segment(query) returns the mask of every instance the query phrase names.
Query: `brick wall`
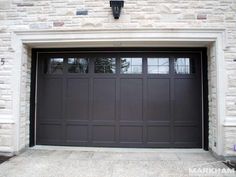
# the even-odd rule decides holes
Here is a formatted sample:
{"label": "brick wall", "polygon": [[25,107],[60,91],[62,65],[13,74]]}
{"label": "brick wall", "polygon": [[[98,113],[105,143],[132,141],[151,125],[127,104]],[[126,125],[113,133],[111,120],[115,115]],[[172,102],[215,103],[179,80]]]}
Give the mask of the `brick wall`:
{"label": "brick wall", "polygon": [[[14,100],[12,93],[12,86],[14,85],[12,77],[12,72],[15,61],[13,57],[14,51],[11,47],[11,31],[22,30],[42,30],[49,29],[53,30],[86,29],[112,29],[145,28],[149,29],[172,28],[224,28],[227,30],[228,46],[225,50],[225,63],[226,61],[225,71],[228,79],[227,86],[225,115],[233,120],[236,119],[236,62],[234,61],[236,58],[236,0],[138,0],[126,0],[121,16],[119,20],[114,20],[109,5],[109,0],[40,0],[36,1],[28,0],[0,0],[0,58],[5,58],[5,64],[0,66],[0,119],[6,120],[10,119],[15,120],[11,117],[13,109],[12,107]],[[20,147],[24,147],[28,145],[29,133],[28,129],[29,119],[29,101],[30,67],[30,47],[24,46],[22,50],[25,59],[22,64],[21,85],[20,129]],[[209,141],[210,148],[214,150],[214,146],[217,145],[217,137],[216,133],[217,129],[216,100],[216,83],[215,58],[212,46],[209,52],[209,74],[209,117],[210,131]],[[232,148],[236,141],[233,135],[236,135],[236,126],[226,127],[224,129],[224,151],[225,155],[236,155]],[[14,135],[10,129],[14,127],[3,124],[0,124],[0,146],[13,146]],[[1,127],[8,127],[9,131],[5,129]],[[10,142],[6,142],[6,135]]]}

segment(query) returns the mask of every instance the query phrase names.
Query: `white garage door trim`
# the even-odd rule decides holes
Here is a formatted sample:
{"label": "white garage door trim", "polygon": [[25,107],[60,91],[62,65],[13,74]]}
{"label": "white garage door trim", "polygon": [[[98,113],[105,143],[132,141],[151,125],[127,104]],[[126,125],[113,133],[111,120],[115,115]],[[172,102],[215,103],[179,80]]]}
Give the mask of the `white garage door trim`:
{"label": "white garage door trim", "polygon": [[[15,144],[14,149],[16,152],[20,150],[20,127],[19,123],[20,119],[20,99],[21,89],[20,85],[21,81],[21,63],[23,59],[22,47],[25,44],[31,47],[99,47],[113,46],[116,47],[125,47],[130,46],[135,47],[139,46],[156,47],[160,46],[165,47],[195,47],[206,46],[213,49],[214,54],[216,58],[216,68],[217,86],[216,90],[217,100],[217,147],[212,149],[219,155],[223,155],[223,124],[229,124],[225,116],[225,96],[227,83],[225,71],[224,50],[227,44],[225,29],[154,29],[150,30],[146,29],[129,29],[127,30],[63,30],[55,31],[51,30],[35,31],[16,31],[12,33],[12,47],[14,50],[14,60],[15,58],[13,73],[13,98],[14,98],[12,119],[15,124],[15,130],[14,134],[15,140],[14,139]],[[236,122],[230,123],[236,125]]]}

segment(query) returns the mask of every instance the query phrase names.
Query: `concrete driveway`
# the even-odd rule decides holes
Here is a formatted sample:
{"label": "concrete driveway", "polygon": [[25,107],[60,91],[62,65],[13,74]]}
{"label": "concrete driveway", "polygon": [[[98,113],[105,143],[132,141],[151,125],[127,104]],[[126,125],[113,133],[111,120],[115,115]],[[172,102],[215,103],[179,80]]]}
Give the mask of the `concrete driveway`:
{"label": "concrete driveway", "polygon": [[[168,177],[166,176],[180,177],[189,176],[189,168],[207,163],[211,163],[217,161],[211,154],[202,150],[176,150],[128,149],[76,149],[57,149],[49,150],[38,148],[40,149],[29,149],[23,153],[15,157],[14,157],[0,165],[0,177]],[[218,163],[204,165],[208,167],[227,168],[220,162]]]}

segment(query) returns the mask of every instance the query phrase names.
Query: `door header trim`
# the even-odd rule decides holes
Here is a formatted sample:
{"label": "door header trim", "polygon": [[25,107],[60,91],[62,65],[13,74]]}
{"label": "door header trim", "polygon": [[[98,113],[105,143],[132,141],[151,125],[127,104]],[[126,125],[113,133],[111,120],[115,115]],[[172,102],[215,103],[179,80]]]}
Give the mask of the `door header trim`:
{"label": "door header trim", "polygon": [[32,47],[37,48],[61,47],[127,47],[169,47],[205,47],[211,42],[215,42],[220,36],[222,39],[222,45],[224,49],[227,45],[227,38],[225,29],[207,29],[185,28],[180,28],[172,29],[166,28],[168,29],[129,29],[123,30],[119,29],[95,30],[56,30],[43,30],[21,31],[17,31],[13,32],[13,36],[15,35],[21,40],[23,44],[27,44]]}

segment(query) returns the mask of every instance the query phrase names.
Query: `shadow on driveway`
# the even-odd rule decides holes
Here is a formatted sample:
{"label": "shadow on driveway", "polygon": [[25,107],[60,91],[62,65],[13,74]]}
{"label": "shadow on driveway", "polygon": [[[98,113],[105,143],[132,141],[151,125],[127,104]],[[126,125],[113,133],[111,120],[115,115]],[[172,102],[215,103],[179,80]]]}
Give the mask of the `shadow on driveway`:
{"label": "shadow on driveway", "polygon": [[0,156],[0,164],[10,159],[12,157],[4,156]]}

